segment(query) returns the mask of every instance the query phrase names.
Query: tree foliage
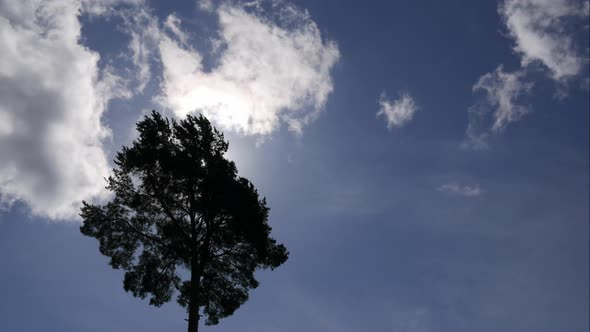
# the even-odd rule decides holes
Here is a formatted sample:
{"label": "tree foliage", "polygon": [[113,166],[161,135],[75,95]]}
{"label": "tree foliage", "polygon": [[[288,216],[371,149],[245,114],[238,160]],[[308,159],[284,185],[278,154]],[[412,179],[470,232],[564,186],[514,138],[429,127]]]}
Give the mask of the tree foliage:
{"label": "tree foliage", "polygon": [[248,299],[248,291],[259,286],[253,272],[261,268],[276,268],[286,261],[288,254],[286,248],[270,237],[271,229],[267,223],[269,210],[265,198],[261,199],[252,183],[246,179],[238,176],[235,164],[223,157],[229,146],[221,133],[203,116],[189,116],[182,121],[168,120],[155,111],[137,124],[140,137],[129,147],[125,147],[116,155],[113,175],[107,179],[107,188],[114,193],[114,198],[105,205],[94,205],[84,202],[81,212],[83,222],[81,233],[98,239],[100,252],[110,258],[112,268],[125,270],[124,289],[137,297],[148,298],[151,305],[158,306],[170,301],[176,293],[178,303],[189,310],[189,332],[197,331],[201,312],[206,318],[206,324],[217,324],[220,318],[229,316]]}

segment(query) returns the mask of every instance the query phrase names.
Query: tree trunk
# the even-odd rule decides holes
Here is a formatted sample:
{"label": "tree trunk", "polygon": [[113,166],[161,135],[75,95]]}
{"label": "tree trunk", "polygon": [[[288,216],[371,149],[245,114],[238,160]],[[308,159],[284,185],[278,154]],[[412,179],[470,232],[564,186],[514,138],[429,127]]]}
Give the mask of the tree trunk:
{"label": "tree trunk", "polygon": [[198,327],[200,317],[199,312],[200,305],[198,299],[199,299],[200,279],[200,275],[198,265],[198,258],[194,254],[191,263],[191,283],[189,305],[189,315],[188,332],[198,332],[199,325]]}

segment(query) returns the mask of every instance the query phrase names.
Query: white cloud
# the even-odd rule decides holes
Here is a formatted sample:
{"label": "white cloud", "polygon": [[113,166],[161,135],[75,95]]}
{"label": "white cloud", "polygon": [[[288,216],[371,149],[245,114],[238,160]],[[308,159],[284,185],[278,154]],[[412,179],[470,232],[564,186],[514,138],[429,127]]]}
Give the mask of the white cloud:
{"label": "white cloud", "polygon": [[[282,123],[286,123],[290,130],[300,133],[306,125],[315,119],[324,106],[328,96],[334,90],[330,71],[339,59],[339,52],[335,43],[323,40],[317,26],[305,12],[283,2],[273,2],[280,5],[279,12],[272,20],[258,7],[253,11],[241,6],[222,4],[215,11],[220,23],[219,37],[225,47],[219,57],[218,65],[210,70],[202,67],[203,54],[167,35],[162,35],[159,45],[163,69],[162,94],[156,99],[180,117],[193,112],[201,112],[225,129],[233,130],[248,135],[264,135],[275,131]],[[179,20],[174,20],[174,27],[179,28]]]}
{"label": "white cloud", "polygon": [[299,132],[320,113],[333,87],[330,72],[339,59],[339,50],[334,42],[322,40],[319,30],[307,13],[281,1],[272,1],[272,14],[265,13],[262,7],[247,3],[242,6],[223,4],[204,8],[219,17],[220,56],[216,68],[202,68],[202,55],[190,46],[189,35],[183,32],[180,19],[172,15],[161,24],[142,0],[48,0],[0,1],[0,141],[0,206],[5,207],[19,200],[27,203],[33,214],[53,219],[71,219],[76,217],[81,200],[104,199],[106,195],[103,178],[109,174],[110,168],[101,143],[110,136],[110,130],[100,122],[110,98],[131,96],[130,81],[117,75],[112,67],[98,68],[99,54],[82,45],[80,15],[116,15],[123,19],[121,29],[130,36],[127,55],[135,67],[135,92],[141,92],[152,77],[153,58],[161,57],[163,71],[162,94],[156,99],[171,109],[178,117],[200,110],[226,129],[232,129],[245,134],[269,134],[285,122],[291,130]]}
{"label": "white cloud", "polygon": [[[513,72],[504,72],[502,64],[493,72],[483,75],[473,87],[473,92],[485,92],[487,102],[481,102],[469,108],[469,124],[466,132],[467,138],[464,146],[479,149],[487,147],[487,140],[491,135],[502,131],[509,123],[517,121],[530,111],[529,107],[523,104],[521,99],[531,91],[533,84],[524,80],[532,63],[540,63],[548,70],[552,78],[558,83],[556,97],[561,98],[567,96],[566,85],[572,79],[580,77],[588,63],[587,56],[582,55],[582,45],[576,45],[575,33],[579,32],[589,14],[590,1],[568,0],[505,0],[497,8],[510,36],[515,42],[514,51],[521,56],[521,68]],[[487,127],[490,117],[492,121],[491,129]]]}
{"label": "white cloud", "polygon": [[380,107],[376,117],[382,116],[384,117],[388,128],[400,127],[411,121],[415,113],[419,109],[413,98],[407,93],[400,94],[399,98],[395,100],[392,100],[388,98],[385,92],[382,92],[378,101]]}
{"label": "white cloud", "polygon": [[538,61],[547,67],[551,72],[553,78],[557,80],[567,79],[580,73],[587,61],[576,46],[572,32],[568,25],[569,20],[588,16],[588,1],[564,0],[506,0],[499,8],[499,12],[502,17],[511,37],[515,40],[516,44],[514,50],[522,56],[522,63],[523,67],[528,65],[532,62]]}
{"label": "white cloud", "polygon": [[[121,28],[130,38],[128,46],[128,52],[123,55],[128,58],[135,67],[134,76],[135,84],[134,88],[135,92],[142,93],[152,77],[151,67],[154,60],[158,55],[157,49],[161,33],[159,22],[147,6],[137,6],[121,10],[116,13],[123,21]],[[176,23],[171,21],[164,25],[167,26]]]}
{"label": "white cloud", "polygon": [[200,9],[206,11],[213,11],[214,9],[214,5],[212,0],[198,0],[197,3]]}
{"label": "white cloud", "polygon": [[[125,4],[130,5],[136,7],[140,5],[144,4],[144,0],[78,0],[78,2],[81,2],[82,8],[81,7],[82,12],[93,15],[105,15],[114,13],[114,7],[121,4]],[[70,0],[70,3],[77,1],[75,0]]]}
{"label": "white cloud", "polygon": [[501,131],[511,122],[517,121],[529,111],[528,107],[518,103],[519,98],[529,93],[533,85],[532,83],[523,82],[523,73],[519,71],[511,73],[504,72],[502,66],[499,66],[494,72],[485,74],[481,76],[476,84],[472,88],[474,92],[485,92],[488,103],[495,109],[493,113],[494,121],[492,127],[492,131]]}
{"label": "white cloud", "polygon": [[438,191],[448,194],[461,196],[468,197],[473,197],[482,195],[482,191],[478,185],[472,186],[467,185],[463,186],[455,183],[450,183],[448,184],[444,184],[437,188]]}
{"label": "white cloud", "polygon": [[503,66],[500,65],[494,72],[488,73],[481,76],[472,89],[474,93],[481,92],[485,95],[484,99],[469,108],[469,121],[467,131],[467,140],[463,146],[478,149],[487,148],[487,140],[489,136],[503,131],[508,124],[519,120],[530,111],[529,107],[523,103],[522,98],[530,93],[533,84],[525,81],[524,76],[527,73],[523,70],[510,73],[503,70]]}
{"label": "white cloud", "polygon": [[164,27],[168,29],[182,44],[183,45],[187,45],[188,41],[188,35],[184,32],[182,31],[180,26],[181,22],[181,20],[176,16],[172,14],[170,15],[169,15],[164,23]]}
{"label": "white cloud", "polygon": [[122,81],[108,69],[100,70],[98,66],[99,55],[80,44],[81,25],[78,17],[87,5],[92,14],[104,12],[100,1],[0,1],[0,103],[0,200],[5,203],[21,200],[27,203],[33,214],[55,219],[67,219],[75,217],[81,200],[106,197],[103,177],[109,174],[109,167],[101,142],[110,135],[109,129],[101,124],[101,117],[108,101],[113,95],[124,96],[126,92],[122,87]]}

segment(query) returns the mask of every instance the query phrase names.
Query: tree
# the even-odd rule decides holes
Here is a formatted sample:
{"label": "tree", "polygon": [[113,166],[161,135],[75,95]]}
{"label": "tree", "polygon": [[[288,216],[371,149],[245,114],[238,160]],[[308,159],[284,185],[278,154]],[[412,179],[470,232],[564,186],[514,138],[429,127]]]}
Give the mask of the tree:
{"label": "tree", "polygon": [[267,222],[269,210],[265,198],[260,199],[256,189],[250,181],[238,176],[235,164],[224,157],[229,145],[204,116],[189,116],[182,121],[169,120],[154,111],[137,124],[139,138],[116,155],[113,175],[107,179],[107,189],[114,193],[114,199],[101,207],[83,201],[81,233],[99,240],[99,251],[110,258],[112,268],[124,270],[124,289],[142,299],[148,297],[150,305],[159,306],[171,300],[174,294],[178,294],[177,302],[188,310],[188,332],[197,332],[201,313],[206,316],[206,325],[218,324],[220,318],[229,316],[248,299],[248,291],[259,285],[253,274],[256,270],[262,268],[274,269],[286,261],[288,254],[286,248],[270,237],[271,229]]}

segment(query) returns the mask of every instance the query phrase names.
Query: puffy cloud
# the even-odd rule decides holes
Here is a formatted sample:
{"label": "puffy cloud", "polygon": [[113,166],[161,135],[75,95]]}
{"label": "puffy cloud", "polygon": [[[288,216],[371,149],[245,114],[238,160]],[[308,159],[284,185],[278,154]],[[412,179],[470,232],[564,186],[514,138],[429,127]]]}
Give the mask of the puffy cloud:
{"label": "puffy cloud", "polygon": [[396,127],[400,127],[411,121],[415,113],[419,109],[413,98],[408,93],[401,93],[398,99],[392,100],[388,98],[385,92],[382,92],[378,101],[380,107],[376,117],[383,116],[389,129]]}
{"label": "puffy cloud", "polygon": [[588,1],[564,0],[506,0],[499,8],[499,12],[502,17],[511,37],[515,40],[515,51],[522,56],[522,65],[526,66],[532,62],[537,61],[546,66],[551,72],[553,78],[557,80],[567,79],[580,73],[586,61],[575,44],[572,31],[568,24],[572,19],[588,16]]}
{"label": "puffy cloud", "polygon": [[463,186],[455,183],[448,183],[450,184],[445,184],[437,188],[438,191],[448,194],[452,195],[456,195],[466,197],[473,197],[482,195],[482,191],[478,185],[472,186],[467,185]]}
{"label": "puffy cloud", "polygon": [[99,1],[36,1],[32,0],[12,1],[0,1],[0,93],[0,199],[3,204],[21,200],[27,203],[33,214],[55,219],[68,219],[77,216],[79,201],[105,197],[104,178],[109,174],[109,167],[101,142],[110,135],[109,130],[101,122],[101,118],[110,97],[126,95],[121,80],[108,69],[100,70],[98,66],[99,55],[80,44],[81,25],[78,17],[87,6],[92,14],[101,13],[104,8]]}
{"label": "puffy cloud", "polygon": [[223,128],[249,135],[265,135],[274,131],[286,122],[290,130],[301,133],[305,125],[314,120],[323,108],[329,95],[333,89],[331,70],[339,59],[339,50],[334,42],[323,40],[316,24],[310,19],[308,14],[291,5],[281,2],[272,2],[279,14],[269,17],[258,4],[245,6],[222,4],[213,10],[208,1],[204,1],[208,10],[212,9],[219,20],[219,40],[222,46],[217,65],[210,69],[203,68],[203,55],[185,43],[180,37],[179,20],[174,18],[168,20],[168,27],[175,37],[164,34],[160,37],[159,47],[163,69],[162,94],[156,99],[180,117],[193,112],[201,112]]}
{"label": "puffy cloud", "polygon": [[178,117],[197,110],[204,113],[226,129],[232,129],[245,134],[269,134],[285,122],[291,130],[299,132],[320,113],[333,87],[330,71],[339,59],[339,50],[334,42],[322,40],[319,30],[307,13],[281,1],[272,1],[272,14],[264,13],[260,1],[241,5],[215,4],[204,0],[202,7],[219,18],[219,29],[219,60],[216,68],[204,69],[202,63],[202,55],[191,47],[188,35],[181,30],[181,20],[172,15],[161,24],[142,0],[36,0],[14,1],[0,0],[0,90],[0,208],[20,200],[27,203],[33,214],[53,219],[71,219],[76,217],[81,200],[104,199],[106,195],[103,178],[111,171],[101,143],[110,136],[110,130],[100,122],[109,100],[116,97],[130,97],[129,80],[119,77],[112,66],[99,67],[99,54],[82,45],[80,15],[116,15],[122,19],[121,29],[131,37],[126,55],[135,67],[135,92],[142,92],[152,76],[152,66],[159,56],[162,66],[162,93],[156,99],[171,109]]}

